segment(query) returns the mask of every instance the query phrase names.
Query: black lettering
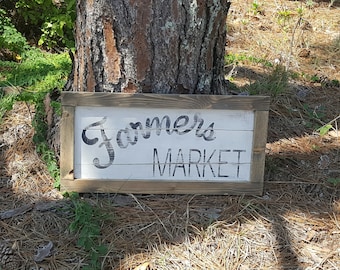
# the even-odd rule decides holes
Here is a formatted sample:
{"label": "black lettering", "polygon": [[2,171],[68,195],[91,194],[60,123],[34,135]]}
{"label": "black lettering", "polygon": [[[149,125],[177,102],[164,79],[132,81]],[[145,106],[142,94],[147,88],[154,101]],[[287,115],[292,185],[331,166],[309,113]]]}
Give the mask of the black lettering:
{"label": "black lettering", "polygon": [[107,117],[103,117],[103,119],[97,122],[91,124],[83,129],[82,134],[82,139],[85,144],[92,145],[96,144],[99,140],[100,139],[96,138],[91,139],[86,136],[86,131],[93,127],[100,126],[101,137],[102,137],[103,142],[99,144],[99,148],[103,146],[104,145],[108,154],[109,158],[109,161],[105,164],[101,164],[99,158],[94,158],[93,161],[94,166],[100,169],[104,169],[110,166],[113,162],[115,157],[115,153],[112,145],[110,141],[111,141],[106,135],[103,125],[106,121]]}
{"label": "black lettering", "polygon": [[196,114],[194,115],[194,119],[195,125],[198,121],[199,122],[198,127],[196,129],[196,135],[197,137],[201,137],[204,135],[201,133],[200,132],[204,122],[205,121]]}
{"label": "black lettering", "polygon": [[167,153],[166,158],[164,162],[163,169],[161,169],[161,164],[159,160],[158,153],[157,149],[155,148],[154,147],[153,156],[153,176],[155,176],[156,172],[156,162],[158,166],[158,169],[160,176],[163,176],[165,169],[168,164],[169,168],[169,177],[171,173],[171,149],[169,148]]}
{"label": "black lettering", "polygon": [[159,136],[161,134],[163,123],[165,123],[165,128],[166,132],[170,135],[172,133],[170,128],[171,122],[170,117],[167,115],[166,115],[162,118],[161,122],[158,117],[154,117],[151,121],[150,118],[147,118],[146,121],[146,128],[150,130],[155,122],[156,125],[156,134]]}
{"label": "black lettering", "polygon": [[199,124],[196,130],[196,136],[199,137],[203,137],[203,139],[207,141],[211,141],[215,139],[216,138],[214,135],[215,131],[214,130],[214,123],[212,123],[208,126],[209,127],[202,132],[201,133],[201,129],[204,123],[204,120],[201,118],[196,114],[195,113],[194,119],[195,117],[195,122],[199,122]]}
{"label": "black lettering", "polygon": [[205,129],[202,135],[204,139],[204,140],[209,141],[211,141],[215,139],[216,137],[213,135],[215,134],[214,127],[214,123],[211,123],[206,130]]}
{"label": "black lettering", "polygon": [[[188,172],[188,176],[191,176],[191,165],[194,165],[196,167],[197,171],[198,177],[202,177],[201,176],[198,165],[201,159],[201,151],[197,149],[190,149],[189,152],[189,159]],[[197,153],[198,155],[197,159],[195,160],[194,161],[193,154],[193,153]]]}
{"label": "black lettering", "polygon": [[184,159],[182,151],[182,149],[179,149],[177,156],[176,163],[172,176],[175,176],[176,170],[178,168],[182,168],[183,170],[183,175],[186,176],[186,172],[185,167]]}
{"label": "black lettering", "polygon": [[203,168],[202,172],[203,170],[202,176],[205,177],[205,167],[209,164],[210,169],[214,177],[216,177],[215,173],[212,166],[210,162],[211,162],[211,158],[212,158],[216,151],[214,148],[214,150],[206,161],[205,157],[206,159],[206,149],[204,149],[203,162],[204,162],[203,164]]}
{"label": "black lettering", "polygon": [[223,160],[222,159],[222,154],[223,152],[226,153],[230,152],[232,150],[219,150],[219,155],[218,170],[218,177],[230,177],[227,175],[222,175],[221,172],[221,165],[224,164],[228,164],[228,162]]}
{"label": "black lettering", "polygon": [[[134,131],[128,128],[126,128],[118,131],[116,137],[116,141],[119,147],[125,149],[123,148],[127,148],[129,144],[133,145],[137,143],[138,139],[138,131]],[[122,134],[126,134],[125,135],[126,142],[124,143],[122,138]],[[133,134],[131,137],[131,133],[133,132]],[[132,136],[133,138],[133,139],[131,138]]]}
{"label": "black lettering", "polygon": [[109,167],[113,163],[115,156],[114,150],[112,144],[110,143],[111,139],[108,139],[105,133],[105,129],[101,129],[101,133],[103,141],[99,146],[99,148],[105,145],[107,151],[109,156],[109,162],[105,164],[100,164],[100,162],[98,158],[95,158],[93,161],[95,167],[102,169]]}
{"label": "black lettering", "polygon": [[[214,123],[211,123],[205,130],[201,130],[205,121],[196,113],[193,118],[193,122],[191,126],[187,127],[189,123],[189,115],[181,115],[177,117],[171,128],[171,121],[170,116],[166,115],[161,119],[158,117],[151,118],[147,118],[145,124],[145,129],[143,128],[143,124],[140,122],[131,122],[127,125],[125,129],[120,129],[117,133],[116,137],[116,141],[119,147],[124,149],[131,145],[136,145],[139,139],[139,133],[145,139],[149,139],[151,136],[151,131],[155,130],[158,137],[164,129],[168,136],[175,132],[179,135],[183,135],[188,133],[196,127],[196,135],[198,137],[202,137],[206,141],[211,141],[215,139]],[[87,138],[83,130],[83,140],[88,144],[95,144],[98,140],[97,138],[91,139]],[[100,122],[92,124],[95,125]]]}
{"label": "black lettering", "polygon": [[143,127],[141,123],[139,122],[135,122],[137,123],[130,123],[130,127],[134,130],[133,139],[133,141],[130,137],[130,144],[133,145],[137,143],[138,139],[138,131],[137,129],[143,130]]}
{"label": "black lettering", "polygon": [[237,152],[238,153],[237,160],[237,178],[239,177],[240,165],[241,164],[240,161],[241,152],[246,152],[246,150],[233,150],[233,152]]}
{"label": "black lettering", "polygon": [[82,139],[85,144],[89,145],[93,145],[97,143],[99,139],[97,138],[89,139],[86,135],[86,131],[93,127],[100,126],[102,126],[106,121],[107,117],[103,117],[103,119],[97,122],[91,124],[84,128],[82,132]]}
{"label": "black lettering", "polygon": [[[189,117],[186,115],[182,115],[178,117],[174,123],[173,130],[174,131],[178,134],[181,135],[185,134],[191,131],[192,129],[193,128],[186,129],[182,131],[177,130],[187,125],[189,121]],[[183,121],[181,124],[180,121]]]}

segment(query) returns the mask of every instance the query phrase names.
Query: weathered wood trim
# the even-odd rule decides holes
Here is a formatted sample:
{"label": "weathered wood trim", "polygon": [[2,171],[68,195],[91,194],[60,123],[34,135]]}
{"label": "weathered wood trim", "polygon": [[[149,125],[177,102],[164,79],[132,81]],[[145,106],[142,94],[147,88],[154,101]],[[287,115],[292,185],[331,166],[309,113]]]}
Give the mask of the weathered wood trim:
{"label": "weathered wood trim", "polygon": [[248,110],[265,111],[269,109],[270,98],[263,96],[249,97],[251,96],[238,96],[206,95],[189,95],[167,94],[132,94],[126,93],[78,92],[62,92],[62,103],[66,106],[84,106],[103,107],[107,106],[128,107],[139,107],[143,108],[147,107],[160,108],[172,108],[195,109],[233,110]]}
{"label": "weathered wood trim", "polygon": [[[62,92],[62,98],[63,112],[61,124],[61,191],[90,192],[133,193],[168,194],[249,194],[258,195],[262,194],[263,188],[264,163],[265,157],[265,148],[267,136],[267,130],[269,105],[270,101],[269,97],[224,96],[218,95],[194,95],[140,94],[114,93]],[[125,180],[75,179],[73,174],[74,166],[74,132],[75,110],[76,106],[84,106],[103,107],[107,106],[151,108],[174,108],[197,109],[228,110],[251,110],[255,112],[254,125],[252,157],[251,174],[250,182],[177,181],[153,180],[147,181]]]}
{"label": "weathered wood trim", "polygon": [[238,194],[249,194],[258,195],[262,194],[262,184],[258,182],[253,182],[235,183],[231,182],[226,183],[216,182],[198,182],[190,181],[192,182],[160,181],[139,181],[127,180],[123,181],[111,180],[95,180],[79,179],[71,180],[63,179],[61,187],[62,191],[88,192],[109,193],[125,193],[148,194],[213,194],[217,195]]}
{"label": "weathered wood trim", "polygon": [[61,179],[66,180],[74,180],[73,174],[74,164],[74,118],[75,106],[63,106],[63,112],[61,122],[61,126],[60,137],[61,143],[60,164],[61,170],[60,175]]}
{"label": "weathered wood trim", "polygon": [[265,158],[265,150],[267,138],[268,120],[269,115],[269,111],[255,111],[254,127],[253,140],[253,148],[251,174],[251,182],[256,183],[263,185],[264,172]]}

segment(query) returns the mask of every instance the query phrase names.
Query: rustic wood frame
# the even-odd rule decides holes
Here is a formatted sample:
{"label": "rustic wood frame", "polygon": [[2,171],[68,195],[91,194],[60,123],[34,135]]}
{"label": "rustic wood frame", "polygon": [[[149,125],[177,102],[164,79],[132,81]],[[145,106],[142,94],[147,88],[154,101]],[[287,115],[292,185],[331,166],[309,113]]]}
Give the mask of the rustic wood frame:
{"label": "rustic wood frame", "polygon": [[[264,164],[265,162],[265,148],[267,137],[268,118],[270,101],[270,97],[254,96],[232,96],[210,95],[181,95],[173,94],[169,95],[159,94],[143,94],[109,93],[71,92],[62,92],[62,101],[61,142],[61,156],[60,160],[61,172],[61,190],[65,191],[88,192],[111,193],[136,193],[159,194],[250,194],[260,195],[263,191]],[[174,108],[197,109],[228,110],[250,110],[254,111],[254,121],[253,143],[250,182],[234,182],[170,181],[161,181],[157,182],[153,181],[127,180],[103,180],[75,179],[73,174],[74,166],[74,124],[75,108],[78,106],[90,106],[94,107],[107,106],[153,108]]]}

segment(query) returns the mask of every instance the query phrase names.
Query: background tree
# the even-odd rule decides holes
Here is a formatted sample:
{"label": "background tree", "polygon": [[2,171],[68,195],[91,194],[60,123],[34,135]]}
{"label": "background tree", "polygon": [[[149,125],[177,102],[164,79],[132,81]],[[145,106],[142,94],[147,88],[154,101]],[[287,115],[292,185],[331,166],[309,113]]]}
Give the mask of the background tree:
{"label": "background tree", "polygon": [[143,1],[111,0],[78,1],[77,6],[76,32],[75,36],[76,44],[73,71],[64,90],[81,91],[112,92],[174,93],[203,94],[225,94],[224,65],[226,26],[226,17],[230,3],[226,0],[187,0],[157,1],[147,0]]}

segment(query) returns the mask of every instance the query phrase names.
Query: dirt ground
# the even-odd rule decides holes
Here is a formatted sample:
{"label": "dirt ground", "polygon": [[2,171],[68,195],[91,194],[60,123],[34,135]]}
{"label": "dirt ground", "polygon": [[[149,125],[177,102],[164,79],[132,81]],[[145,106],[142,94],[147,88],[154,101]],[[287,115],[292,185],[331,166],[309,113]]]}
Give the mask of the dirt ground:
{"label": "dirt ground", "polygon": [[[227,53],[240,56],[238,63],[230,64],[226,68],[231,84],[247,91],[252,84],[267,81],[272,68],[266,67],[260,59],[289,69],[295,76],[291,77],[285,90],[273,97],[271,103],[266,160],[264,191],[262,196],[151,195],[115,194],[82,194],[82,199],[99,208],[111,218],[102,221],[100,242],[108,247],[107,253],[102,259],[102,269],[310,269],[340,269],[340,88],[338,84],[340,79],[340,6],[337,0],[329,7],[330,1],[247,1],[235,0],[232,4],[227,23],[228,29]],[[69,232],[69,226],[74,217],[71,203],[56,190],[44,164],[36,154],[32,138],[34,131],[31,124],[34,108],[24,103],[17,103],[1,122],[0,130],[0,269],[82,269],[89,261],[86,252],[77,245],[77,235]],[[53,245],[48,254],[39,260],[39,250],[49,244]],[[329,122],[333,127],[322,137],[318,129]]]}

